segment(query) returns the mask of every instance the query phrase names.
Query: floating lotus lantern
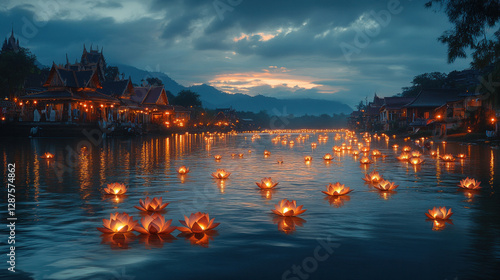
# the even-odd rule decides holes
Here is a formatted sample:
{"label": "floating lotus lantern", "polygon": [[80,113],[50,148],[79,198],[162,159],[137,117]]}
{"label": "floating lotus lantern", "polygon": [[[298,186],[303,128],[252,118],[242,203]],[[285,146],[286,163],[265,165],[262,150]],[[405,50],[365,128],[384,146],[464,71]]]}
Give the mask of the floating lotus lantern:
{"label": "floating lotus lantern", "polygon": [[332,196],[340,196],[345,195],[351,192],[352,191],[349,187],[345,187],[345,185],[338,182],[334,183],[336,184],[331,184],[327,185],[327,191],[322,191],[324,194]]}
{"label": "floating lotus lantern", "polygon": [[363,164],[369,164],[373,163],[372,159],[371,161],[370,158],[366,157],[362,157],[360,160],[360,163]]}
{"label": "floating lotus lantern", "polygon": [[273,182],[271,178],[269,177],[270,178],[265,178],[261,179],[261,182],[256,182],[257,186],[262,189],[271,189],[278,185],[278,182]]}
{"label": "floating lotus lantern", "polygon": [[407,146],[405,146],[402,148],[402,152],[410,152],[411,151],[411,147]]}
{"label": "floating lotus lantern", "polygon": [[399,147],[399,145],[397,144],[395,144],[391,147],[395,150],[397,150]]}
{"label": "floating lotus lantern", "polygon": [[459,154],[457,154],[456,157],[460,159],[466,159],[467,156],[465,154],[461,153]]}
{"label": "floating lotus lantern", "polygon": [[311,142],[311,148],[313,148],[313,149],[317,147],[317,143],[313,142],[312,144]]}
{"label": "floating lotus lantern", "polygon": [[179,174],[184,175],[188,173],[189,173],[190,169],[185,166],[184,165],[180,167],[179,167],[177,171],[178,171]]}
{"label": "floating lotus lantern", "polygon": [[244,156],[244,154],[242,153],[240,153],[238,154],[239,158],[243,158]]}
{"label": "floating lotus lantern", "polygon": [[358,156],[359,155],[359,151],[357,150],[353,150],[352,153],[353,156]]}
{"label": "floating lotus lantern", "polygon": [[481,188],[480,185],[481,182],[474,179],[471,179],[467,177],[466,179],[461,180],[459,185],[457,185],[461,188],[469,190],[477,190]]}
{"label": "floating lotus lantern", "polygon": [[270,156],[271,154],[271,152],[267,150],[264,151],[264,156]]}
{"label": "floating lotus lantern", "polygon": [[335,152],[341,152],[341,147],[337,146],[335,146],[331,149]]}
{"label": "floating lotus lantern", "polygon": [[366,174],[364,178],[362,178],[364,181],[370,183],[375,184],[383,180],[383,177],[377,171],[373,171],[369,174]]}
{"label": "floating lotus lantern", "polygon": [[429,219],[436,220],[445,220],[450,218],[453,214],[453,213],[451,210],[451,208],[447,210],[446,207],[434,207],[433,209],[429,209],[427,214],[426,212],[425,214]]}
{"label": "floating lotus lantern", "polygon": [[118,195],[126,194],[127,190],[126,186],[122,183],[110,183],[112,184],[107,184],[107,187],[103,189],[107,194]]}
{"label": "floating lotus lantern", "polygon": [[364,147],[361,147],[360,151],[364,153],[368,153],[370,151],[370,147],[366,146],[362,146]]}
{"label": "floating lotus lantern", "polygon": [[301,205],[297,206],[295,200],[290,201],[286,199],[282,199],[279,204],[275,205],[275,209],[271,209],[272,212],[278,215],[283,216],[297,216],[305,212],[306,210],[307,209],[302,210],[303,206],[304,205]]}
{"label": "floating lotus lantern", "polygon": [[441,159],[442,160],[446,162],[454,162],[455,160],[455,158],[450,154],[446,154],[440,157]]}
{"label": "floating lotus lantern", "polygon": [[373,149],[371,153],[373,157],[381,157],[382,155],[380,151],[376,149]]}
{"label": "floating lotus lantern", "polygon": [[350,151],[351,149],[352,151],[352,147],[353,146],[350,145],[346,146],[346,150]]}
{"label": "floating lotus lantern", "polygon": [[221,223],[214,223],[214,219],[210,219],[209,214],[200,212],[192,213],[189,217],[185,216],[185,221],[179,220],[183,227],[177,227],[178,230],[184,233],[203,233],[211,230],[218,226]]}
{"label": "floating lotus lantern", "polygon": [[278,159],[277,162],[279,164],[283,164],[284,161],[282,159]]}
{"label": "floating lotus lantern", "polygon": [[432,150],[431,152],[430,150],[430,155],[434,157],[438,155],[437,151]]}
{"label": "floating lotus lantern", "polygon": [[394,184],[396,183],[385,180],[381,180],[378,184],[374,185],[374,187],[381,191],[391,191],[397,188],[399,186]]}
{"label": "floating lotus lantern", "polygon": [[403,161],[408,161],[410,158],[410,154],[406,153],[402,153],[401,155],[397,157],[398,160]]}
{"label": "floating lotus lantern", "polygon": [[54,155],[48,152],[47,151],[44,155],[40,156],[40,158],[49,159],[55,158],[54,157]]}
{"label": "floating lotus lantern", "polygon": [[217,161],[221,160],[222,156],[220,155],[214,155],[214,159]]}
{"label": "floating lotus lantern", "polygon": [[323,158],[323,159],[327,161],[331,161],[333,158],[334,157],[330,154],[328,153],[324,155]]}
{"label": "floating lotus lantern", "polygon": [[223,169],[217,169],[217,171],[211,174],[214,178],[219,179],[226,179],[232,174],[228,172],[227,172]]}
{"label": "floating lotus lantern", "polygon": [[236,153],[233,153],[232,152],[231,157],[235,158],[233,157],[236,157]]}
{"label": "floating lotus lantern", "polygon": [[409,162],[414,165],[419,165],[423,163],[425,161],[421,158],[417,157],[413,157],[411,158],[410,158]]}
{"label": "floating lotus lantern", "polygon": [[147,198],[143,201],[141,198],[139,201],[140,206],[133,206],[136,208],[141,211],[148,212],[155,212],[163,210],[170,203],[163,203],[162,201],[162,197],[156,197],[152,198],[146,197]]}
{"label": "floating lotus lantern", "polygon": [[306,163],[312,161],[312,157],[310,156],[306,156],[305,155],[304,160]]}
{"label": "floating lotus lantern", "polygon": [[162,215],[156,214],[144,216],[141,220],[141,226],[135,226],[134,229],[136,231],[143,234],[168,234],[174,231],[177,227],[171,225],[172,220],[165,221],[165,219]]}
{"label": "floating lotus lantern", "polygon": [[118,212],[114,214],[110,214],[110,220],[103,219],[103,223],[104,227],[97,227],[98,230],[104,233],[126,233],[132,231],[136,225],[138,221],[134,221],[132,216],[130,216],[126,213],[118,213]]}
{"label": "floating lotus lantern", "polygon": [[412,151],[411,153],[411,157],[418,157],[416,158],[421,157],[422,154],[418,151]]}

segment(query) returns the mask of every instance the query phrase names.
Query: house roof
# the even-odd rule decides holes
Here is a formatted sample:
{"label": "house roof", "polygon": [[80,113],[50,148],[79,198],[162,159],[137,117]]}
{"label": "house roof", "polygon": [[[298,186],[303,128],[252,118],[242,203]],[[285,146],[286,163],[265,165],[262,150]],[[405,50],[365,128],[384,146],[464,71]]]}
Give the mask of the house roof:
{"label": "house roof", "polygon": [[384,104],[381,109],[385,108],[387,110],[398,110],[402,108],[405,105],[415,100],[415,97],[385,97],[384,100]]}
{"label": "house roof", "polygon": [[164,87],[162,86],[153,86],[151,87],[150,87],[148,92],[142,102],[144,104],[156,104],[161,97]]}
{"label": "house roof", "polygon": [[365,111],[366,114],[369,115],[373,116],[378,115],[380,111],[380,107],[367,107]]}
{"label": "house roof", "polygon": [[69,91],[65,90],[48,90],[41,92],[32,94],[19,97],[19,99],[24,100],[56,100],[75,100],[79,101],[86,100],[83,96],[75,94]]}
{"label": "house roof", "polygon": [[102,89],[100,89],[100,92],[109,96],[117,96],[119,97],[123,95],[123,94],[126,90],[130,81],[131,80],[123,80],[119,81],[104,81],[102,84]]}
{"label": "house roof", "polygon": [[454,89],[429,89],[425,90],[422,90],[413,101],[402,107],[411,108],[417,108],[428,107],[426,108],[438,107],[450,101],[454,101],[464,98],[460,96],[464,92]]}
{"label": "house roof", "polygon": [[148,92],[149,88],[147,87],[134,87],[134,93],[130,98],[131,100],[140,104],[142,103]]}

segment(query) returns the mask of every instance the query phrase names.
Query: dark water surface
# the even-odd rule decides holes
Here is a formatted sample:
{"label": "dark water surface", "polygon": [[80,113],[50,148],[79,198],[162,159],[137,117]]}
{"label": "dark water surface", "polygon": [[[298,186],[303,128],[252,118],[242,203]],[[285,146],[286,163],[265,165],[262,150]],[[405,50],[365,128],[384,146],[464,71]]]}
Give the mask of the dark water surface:
{"label": "dark water surface", "polygon": [[[343,143],[334,139],[334,133],[329,133],[329,139],[311,150],[311,142],[317,142],[317,134],[310,133],[310,138],[293,146],[272,143],[270,135],[266,134],[252,141],[250,134],[216,136],[208,146],[202,135],[183,135],[126,139],[107,139],[97,145],[78,139],[7,139],[0,141],[0,158],[4,164],[0,176],[5,187],[8,162],[16,164],[16,216],[16,275],[8,272],[5,256],[1,275],[6,279],[351,279],[500,279],[500,150],[485,146],[452,143],[433,145],[442,152],[465,153],[468,159],[448,164],[424,154],[425,161],[419,169],[398,161],[392,144],[417,146],[396,140],[372,142],[372,149],[377,148],[388,157],[378,159],[366,169],[361,167],[358,160],[347,153],[332,153],[332,146]],[[217,229],[218,234],[196,244],[174,231],[171,238],[163,241],[136,236],[127,242],[106,240],[97,229],[110,213],[125,212],[140,220],[141,214],[133,206],[147,196],[160,196],[169,203],[165,216],[178,226],[183,216],[197,211],[208,212],[220,225]],[[283,198],[296,200],[308,210],[296,223],[295,231],[284,233],[278,229],[280,221],[269,211]],[[440,230],[433,230],[433,223],[426,220],[424,213],[435,205],[453,208],[453,223]],[[387,179],[399,185],[395,193],[384,196],[360,179],[373,170],[377,170]],[[355,190],[342,200],[327,200],[322,192],[327,184],[338,181]],[[122,182],[128,186],[127,195],[118,199],[103,194],[102,188],[111,182]],[[456,185],[467,176],[480,180],[483,188],[475,193],[460,191]],[[268,176],[280,182],[273,193],[261,192],[254,183]],[[209,176],[218,168],[224,168],[233,174],[223,184]],[[176,168],[187,165],[192,171],[185,177],[177,175]],[[2,230],[2,254],[7,253],[7,232]],[[320,158],[326,153],[336,156],[330,164]],[[56,155],[54,160],[38,158],[47,151]],[[306,155],[313,155],[313,162],[307,166],[302,159]],[[212,158],[217,153],[224,157],[218,163]],[[263,158],[265,148],[273,153],[269,158]],[[231,153],[244,153],[244,158],[231,157]],[[3,206],[2,215],[5,225],[7,208]],[[5,188],[1,200],[4,205],[7,193]],[[277,159],[285,162],[277,165]]]}

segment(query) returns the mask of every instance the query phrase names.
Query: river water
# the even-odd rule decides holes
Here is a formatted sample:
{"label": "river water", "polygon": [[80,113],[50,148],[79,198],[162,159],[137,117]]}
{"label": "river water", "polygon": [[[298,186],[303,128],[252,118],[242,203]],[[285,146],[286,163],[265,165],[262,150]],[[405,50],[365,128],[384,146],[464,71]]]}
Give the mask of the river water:
{"label": "river water", "polygon": [[[371,147],[379,150],[388,157],[378,159],[367,167],[361,167],[359,160],[347,152],[333,153],[331,147],[344,141],[334,139],[335,133],[328,133],[329,138],[312,150],[310,142],[316,142],[319,134],[308,133],[308,140],[296,141],[297,134],[289,135],[296,143],[292,146],[271,142],[273,135],[261,134],[259,139],[249,134],[215,136],[210,141],[202,134],[187,134],[164,137],[113,138],[93,143],[84,139],[3,139],[0,143],[0,155],[4,168],[0,175],[5,186],[9,162],[16,165],[16,274],[7,271],[7,263],[0,276],[5,279],[354,279],[497,279],[500,275],[500,150],[487,146],[452,143],[435,143],[433,148],[443,153],[465,153],[468,157],[450,164],[424,153],[425,161],[418,169],[395,158],[400,152],[391,148],[394,143],[418,149],[414,144],[397,139],[372,141]],[[134,206],[147,196],[160,196],[169,204],[164,215],[177,226],[184,215],[199,211],[206,212],[219,223],[216,234],[201,240],[179,236],[180,231],[174,231],[170,237],[162,240],[136,235],[126,240],[106,239],[96,228],[102,226],[102,219],[109,219],[110,213],[125,212],[140,220],[141,214]],[[280,220],[270,210],[284,198],[296,201],[307,209],[300,219]],[[396,192],[386,195],[364,183],[362,176],[374,170],[399,185]],[[437,231],[423,213],[435,206],[451,207],[453,211],[452,221]],[[327,184],[340,182],[354,190],[344,199],[328,199],[322,192]],[[467,176],[481,180],[482,190],[475,192],[462,192],[456,185]],[[123,182],[128,188],[126,195],[118,197],[103,194],[102,188],[113,182]],[[280,183],[273,192],[261,192],[255,183],[264,177],[271,177]],[[209,175],[221,167],[232,173],[223,183]],[[192,170],[185,176],[178,175],[175,169],[184,164]],[[6,243],[8,233],[3,230],[2,253],[8,253]],[[329,163],[320,158],[326,153],[332,153],[335,158]],[[47,151],[56,157],[49,160],[40,158]],[[283,223],[295,224],[286,231],[280,230]],[[303,162],[306,155],[314,157],[310,165]],[[5,206],[7,192],[5,187],[1,200]],[[262,156],[265,149],[272,153],[269,157]],[[213,159],[216,154],[222,155],[220,162]]]}

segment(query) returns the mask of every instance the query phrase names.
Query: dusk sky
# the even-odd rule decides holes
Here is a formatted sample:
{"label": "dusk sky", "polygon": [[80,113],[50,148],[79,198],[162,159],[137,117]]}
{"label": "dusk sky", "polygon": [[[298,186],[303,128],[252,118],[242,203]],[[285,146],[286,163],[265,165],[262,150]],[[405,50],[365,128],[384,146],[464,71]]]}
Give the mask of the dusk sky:
{"label": "dusk sky", "polygon": [[337,100],[353,106],[366,97],[372,99],[374,91],[380,96],[390,96],[400,92],[402,86],[409,86],[413,76],[427,72],[461,70],[469,67],[469,59],[460,59],[451,65],[447,63],[446,46],[436,40],[450,25],[445,13],[424,8],[425,1],[375,1],[371,0],[353,1],[320,1],[204,0],[170,1],[152,0],[136,1],[128,0],[118,1],[4,0],[0,8],[0,24],[3,37],[9,36],[12,24],[21,45],[30,49],[42,64],[63,63],[67,52],[70,62],[80,59],[83,45],[104,47],[104,55],[109,65],[126,64],[142,69],[164,72],[184,86],[206,83],[228,92],[288,98],[304,97]]}

